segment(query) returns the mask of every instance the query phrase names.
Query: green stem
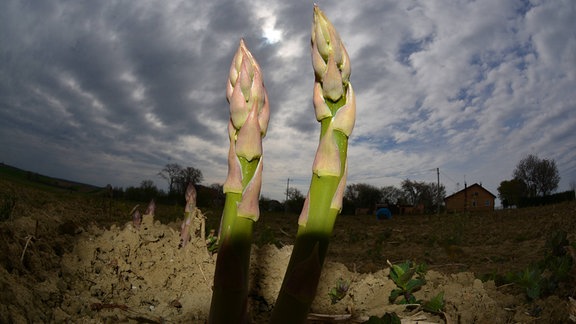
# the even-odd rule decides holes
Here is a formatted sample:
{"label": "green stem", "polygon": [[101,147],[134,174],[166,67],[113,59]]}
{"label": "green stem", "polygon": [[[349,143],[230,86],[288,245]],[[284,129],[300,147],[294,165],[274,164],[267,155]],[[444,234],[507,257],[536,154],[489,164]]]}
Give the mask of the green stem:
{"label": "green stem", "polygon": [[323,235],[319,233],[313,234],[307,234],[299,235],[296,241],[279,296],[273,311],[270,323],[304,323],[315,295],[319,280],[323,263],[326,255],[329,241],[329,235]]}
{"label": "green stem", "polygon": [[[348,138],[340,132],[335,132],[334,136],[338,145],[341,164],[340,176],[326,176],[320,177],[314,174],[311,181],[309,203],[309,215],[306,225],[299,226],[295,243],[278,298],[273,311],[270,323],[276,324],[281,323],[304,323],[315,296],[333,228],[340,210],[330,208],[341,178],[345,175],[345,166],[347,155]],[[335,103],[330,101],[328,104],[331,110],[335,111],[345,104],[345,97]],[[331,121],[330,117],[321,121],[321,138],[325,134]]]}
{"label": "green stem", "polygon": [[236,237],[227,241],[219,248],[219,252],[215,274],[215,278],[210,313],[209,323],[244,323],[248,322],[248,315],[247,311],[248,297],[249,261],[250,254],[251,238],[245,237]]}
{"label": "green stem", "polygon": [[314,198],[318,203],[311,206],[310,217],[306,226],[300,226],[281,289],[271,319],[270,323],[303,323],[306,319],[308,313],[315,296],[322,268],[327,251],[330,238],[338,210],[329,208],[332,198],[328,190],[313,190],[319,187],[326,188],[337,186],[337,177],[320,177],[314,176],[311,187],[311,202]]}
{"label": "green stem", "polygon": [[[209,323],[248,323],[248,311],[249,268],[254,220],[237,216],[237,206],[242,198],[242,194],[236,193],[227,193],[221,227],[212,298],[209,319]],[[241,157],[243,177],[243,186],[245,187],[254,174],[259,160],[247,161]]]}

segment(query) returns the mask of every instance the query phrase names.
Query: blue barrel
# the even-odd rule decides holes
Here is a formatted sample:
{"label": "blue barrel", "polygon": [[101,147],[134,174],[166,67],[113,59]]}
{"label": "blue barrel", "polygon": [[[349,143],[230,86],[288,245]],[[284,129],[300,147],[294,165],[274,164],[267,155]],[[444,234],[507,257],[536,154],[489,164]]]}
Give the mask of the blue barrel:
{"label": "blue barrel", "polygon": [[379,208],[376,213],[377,219],[381,220],[384,219],[390,219],[392,218],[392,214],[390,210],[387,208]]}

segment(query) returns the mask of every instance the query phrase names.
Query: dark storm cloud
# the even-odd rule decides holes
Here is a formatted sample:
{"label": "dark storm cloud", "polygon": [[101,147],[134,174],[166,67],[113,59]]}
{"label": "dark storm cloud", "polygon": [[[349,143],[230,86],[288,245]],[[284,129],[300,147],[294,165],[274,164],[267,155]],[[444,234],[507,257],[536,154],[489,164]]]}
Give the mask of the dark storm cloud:
{"label": "dark storm cloud", "polygon": [[[169,20],[162,16],[123,6],[107,7],[105,2],[94,2],[92,6],[62,4],[51,8],[37,8],[30,6],[30,10],[42,12],[38,27],[28,29],[33,23],[29,21],[27,27],[29,40],[24,43],[20,40],[13,40],[21,45],[21,53],[13,53],[35,66],[30,79],[22,80],[21,88],[35,88],[56,98],[66,96],[70,98],[65,107],[73,116],[72,120],[81,124],[81,133],[88,133],[106,140],[102,130],[109,123],[121,126],[109,140],[134,137],[141,133],[151,132],[158,136],[168,137],[190,133],[209,139],[216,135],[200,121],[194,110],[200,108],[199,103],[186,97],[187,92],[196,89],[205,91],[203,84],[206,66],[215,66],[211,60],[218,58],[222,59],[225,55],[194,55],[182,43],[196,43],[201,44],[201,40],[187,38],[181,34],[175,36]],[[158,116],[159,121],[169,126],[173,132],[157,133],[147,125],[143,112],[146,108]],[[121,79],[124,73],[131,73],[144,92],[144,98],[139,101],[133,99],[134,86]],[[104,124],[95,122],[95,113],[90,100],[96,100],[104,111]],[[202,101],[202,105],[210,105],[217,102],[208,91]],[[79,89],[70,89],[61,83],[67,78]],[[38,98],[38,107],[46,98]],[[77,93],[86,93],[88,98]]]}
{"label": "dark storm cloud", "polygon": [[[312,159],[318,127],[312,104],[313,74],[310,61],[311,2],[249,0],[237,1],[73,1],[59,0],[29,1],[7,0],[0,2],[0,160],[17,166],[97,184],[137,185],[140,180],[153,177],[167,162],[200,167],[208,183],[224,181],[226,170],[228,105],[224,96],[230,62],[242,37],[262,67],[271,107],[271,123],[265,143],[266,170],[263,190],[282,198],[285,178],[309,177],[308,153]],[[398,181],[411,170],[450,166],[444,173],[473,175],[493,190],[524,153],[540,153],[544,157],[557,159],[566,183],[574,177],[575,162],[571,137],[575,124],[573,27],[576,14],[570,0],[543,1],[536,7],[524,1],[426,2],[365,1],[318,2],[338,30],[351,57],[352,69],[351,81],[357,96],[357,118],[350,149],[350,174],[353,184],[355,171],[379,176],[383,164],[395,166],[386,169],[386,179]],[[495,166],[482,175],[488,164]]]}
{"label": "dark storm cloud", "polygon": [[[171,157],[146,151],[150,136],[156,141],[174,141],[178,136],[191,135],[210,141],[226,138],[220,131],[209,128],[198,112],[205,111],[218,111],[216,116],[220,118],[227,115],[223,93],[214,94],[214,83],[206,81],[215,66],[223,66],[216,74],[222,76],[221,89],[228,69],[230,50],[216,52],[202,48],[202,44],[212,45],[218,41],[216,36],[205,33],[188,33],[178,26],[184,19],[175,20],[160,11],[127,3],[95,2],[78,3],[58,2],[9,2],[2,15],[3,44],[11,45],[2,49],[1,98],[2,124],[6,130],[11,127],[37,134],[39,140],[34,146],[60,145],[69,149],[84,149],[112,156],[124,156],[130,160],[150,162],[161,165]],[[197,14],[193,6],[178,9],[178,14],[193,18]],[[151,125],[150,119],[165,126],[163,130]],[[82,159],[81,155],[68,157]]]}

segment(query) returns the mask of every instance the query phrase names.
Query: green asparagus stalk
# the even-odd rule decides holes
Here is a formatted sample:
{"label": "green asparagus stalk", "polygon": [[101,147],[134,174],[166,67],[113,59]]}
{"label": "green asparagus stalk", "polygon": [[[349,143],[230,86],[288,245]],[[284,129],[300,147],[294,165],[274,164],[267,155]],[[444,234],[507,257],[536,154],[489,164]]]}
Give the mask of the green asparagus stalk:
{"label": "green asparagus stalk", "polygon": [[347,153],[348,139],[355,124],[355,96],[349,80],[351,69],[348,55],[335,28],[320,9],[315,4],[311,41],[312,63],[315,74],[315,82],[313,94],[313,102],[317,119],[321,124],[320,139],[313,166],[313,172],[310,188],[298,222],[299,228],[291,257],[275,307],[272,314],[271,323],[304,323],[315,295],[333,227],[336,219],[341,210],[347,171]]}
{"label": "green asparagus stalk", "polygon": [[259,198],[262,179],[263,160],[262,155],[262,139],[266,134],[269,118],[269,105],[260,67],[242,40],[231,64],[227,88],[227,99],[230,105],[230,117],[228,128],[230,143],[228,159],[228,175],[223,188],[226,198],[218,241],[218,251],[209,319],[209,323],[240,323],[248,321],[247,305],[248,297],[249,264],[253,224],[259,219]]}

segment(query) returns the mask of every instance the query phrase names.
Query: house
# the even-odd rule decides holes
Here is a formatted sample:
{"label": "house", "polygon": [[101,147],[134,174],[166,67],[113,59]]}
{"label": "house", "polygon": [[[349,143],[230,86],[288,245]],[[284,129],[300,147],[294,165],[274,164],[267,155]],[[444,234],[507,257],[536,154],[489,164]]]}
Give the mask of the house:
{"label": "house", "polygon": [[447,212],[477,211],[490,211],[494,210],[494,205],[496,196],[481,186],[481,184],[474,183],[470,186],[465,187],[465,188],[443,199],[446,207]]}

